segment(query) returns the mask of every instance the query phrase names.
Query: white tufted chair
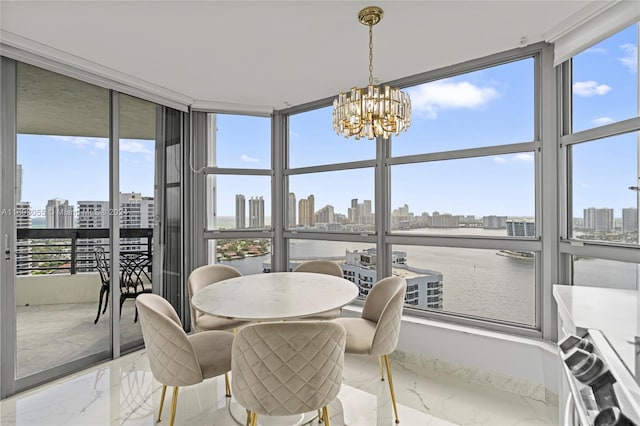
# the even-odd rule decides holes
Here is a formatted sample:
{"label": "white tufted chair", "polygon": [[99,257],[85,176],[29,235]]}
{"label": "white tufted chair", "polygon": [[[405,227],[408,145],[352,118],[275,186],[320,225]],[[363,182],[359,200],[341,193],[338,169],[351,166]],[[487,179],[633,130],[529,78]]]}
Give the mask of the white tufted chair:
{"label": "white tufted chair", "polygon": [[382,359],[384,359],[396,422],[399,422],[391,371],[388,355],[395,350],[399,338],[401,319],[407,285],[404,278],[394,276],[385,278],[374,284],[365,301],[360,318],[339,318],[334,321],[344,326],[347,332],[345,353],[377,356],[380,364],[382,378],[384,381],[384,374],[382,370]]}
{"label": "white tufted chair", "polygon": [[[311,261],[306,261],[298,265],[292,272],[303,272],[318,273],[336,276],[340,278],[344,277],[342,269],[337,263],[326,260],[309,260]],[[304,319],[325,320],[333,320],[340,316],[341,313],[341,309],[336,309],[331,311],[307,317]]]}
{"label": "white tufted chair", "polygon": [[231,397],[227,373],[231,368],[231,347],[234,335],[225,331],[209,331],[188,335],[184,331],[180,320],[175,310],[168,301],[156,294],[141,294],[136,299],[136,306],[139,312],[142,333],[152,373],[155,379],[163,385],[159,412],[157,421],[160,421],[167,386],[174,386],[169,425],[173,425],[175,417],[179,387],[200,383],[205,379],[225,374],[225,380],[227,396]]}
{"label": "white tufted chair", "polygon": [[247,409],[247,425],[257,425],[257,415],[285,416],[299,414],[322,409],[322,417],[328,426],[330,425],[327,405],[336,399],[342,383],[346,332],[343,326],[335,322],[325,321],[285,321],[253,324],[239,330],[234,340],[232,348],[232,387],[236,400]]}
{"label": "white tufted chair", "polygon": [[217,330],[231,330],[244,325],[248,324],[248,322],[236,320],[220,318],[205,314],[195,309],[191,301],[194,294],[199,290],[213,283],[227,279],[243,276],[238,270],[230,266],[221,264],[213,264],[199,267],[191,272],[188,279],[188,288],[191,317],[191,329],[194,331]]}

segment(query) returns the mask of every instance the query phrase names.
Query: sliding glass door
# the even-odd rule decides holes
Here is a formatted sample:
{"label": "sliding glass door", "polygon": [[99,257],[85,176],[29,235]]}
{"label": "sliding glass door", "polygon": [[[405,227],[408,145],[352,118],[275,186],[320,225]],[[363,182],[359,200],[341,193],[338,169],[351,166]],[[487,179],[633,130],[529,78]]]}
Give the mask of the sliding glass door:
{"label": "sliding glass door", "polygon": [[[180,122],[181,113],[143,100],[30,65],[2,58],[0,129],[0,236],[4,261],[0,265],[0,317],[2,325],[0,333],[0,398],[142,347],[143,343],[134,298],[142,292],[162,292],[163,271],[167,269],[155,255],[166,249],[160,247],[161,209],[156,209],[159,192],[156,164],[163,165],[156,153],[163,153],[167,134],[159,117],[167,110],[176,116],[172,123]],[[181,133],[173,145],[181,147]]]}

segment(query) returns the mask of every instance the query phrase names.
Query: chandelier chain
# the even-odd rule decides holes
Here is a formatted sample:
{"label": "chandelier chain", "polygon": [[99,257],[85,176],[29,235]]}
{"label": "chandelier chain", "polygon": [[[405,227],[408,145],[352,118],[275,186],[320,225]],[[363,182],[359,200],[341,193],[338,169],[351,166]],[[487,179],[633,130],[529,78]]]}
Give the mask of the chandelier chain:
{"label": "chandelier chain", "polygon": [[370,24],[368,25],[369,29],[369,85],[373,85],[373,45],[372,30],[373,26],[374,25]]}

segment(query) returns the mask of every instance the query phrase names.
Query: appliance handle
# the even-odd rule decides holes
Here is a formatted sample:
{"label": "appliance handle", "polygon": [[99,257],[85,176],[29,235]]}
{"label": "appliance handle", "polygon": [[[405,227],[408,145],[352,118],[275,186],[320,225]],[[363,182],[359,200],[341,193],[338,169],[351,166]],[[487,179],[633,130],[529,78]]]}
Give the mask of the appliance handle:
{"label": "appliance handle", "polygon": [[575,416],[574,418],[575,410],[575,405],[572,394],[568,394],[564,410],[563,422],[563,426],[575,426]]}
{"label": "appliance handle", "polygon": [[[587,426],[591,424],[585,407],[580,395],[576,382],[571,372],[560,355],[561,370],[563,371],[569,389],[568,396],[568,401],[570,398],[570,403],[573,409],[571,411],[571,418],[575,424],[577,419],[577,425]],[[565,421],[569,417],[565,417]],[[567,407],[565,405],[565,412]]]}

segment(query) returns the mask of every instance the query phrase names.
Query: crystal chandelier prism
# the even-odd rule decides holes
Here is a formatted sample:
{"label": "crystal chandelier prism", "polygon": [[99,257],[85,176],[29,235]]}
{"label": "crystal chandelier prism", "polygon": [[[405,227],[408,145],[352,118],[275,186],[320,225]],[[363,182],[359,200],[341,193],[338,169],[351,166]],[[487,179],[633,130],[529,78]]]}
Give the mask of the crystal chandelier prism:
{"label": "crystal chandelier prism", "polygon": [[354,136],[356,140],[366,137],[371,140],[380,137],[387,140],[392,134],[397,135],[402,131],[406,131],[410,125],[411,119],[411,103],[409,95],[399,89],[385,85],[381,87],[373,83],[373,26],[383,18],[383,10],[375,6],[370,6],[361,10],[358,15],[359,22],[369,27],[369,82],[366,88],[353,88],[348,92],[341,92],[333,102],[333,127],[337,134],[343,135],[347,138]]}

